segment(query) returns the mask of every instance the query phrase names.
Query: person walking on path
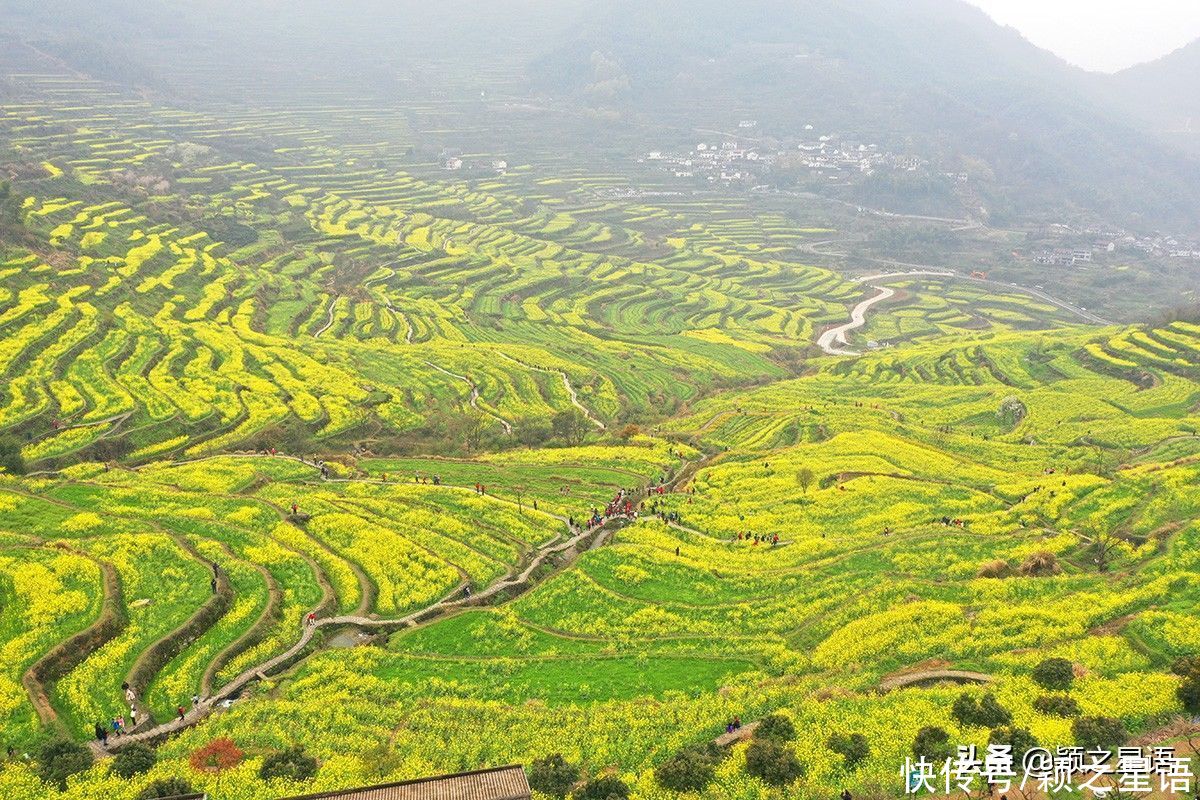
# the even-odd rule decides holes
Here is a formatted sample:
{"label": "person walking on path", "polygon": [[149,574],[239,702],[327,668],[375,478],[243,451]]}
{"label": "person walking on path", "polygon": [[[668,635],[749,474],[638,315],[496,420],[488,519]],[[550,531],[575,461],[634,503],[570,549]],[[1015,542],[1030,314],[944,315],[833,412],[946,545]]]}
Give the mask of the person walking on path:
{"label": "person walking on path", "polygon": [[182,722],[185,718],[185,708],[181,705],[177,707],[178,719]]}
{"label": "person walking on path", "polygon": [[94,730],[96,739],[100,742],[102,747],[106,747],[108,735],[104,725],[98,722],[95,726]]}

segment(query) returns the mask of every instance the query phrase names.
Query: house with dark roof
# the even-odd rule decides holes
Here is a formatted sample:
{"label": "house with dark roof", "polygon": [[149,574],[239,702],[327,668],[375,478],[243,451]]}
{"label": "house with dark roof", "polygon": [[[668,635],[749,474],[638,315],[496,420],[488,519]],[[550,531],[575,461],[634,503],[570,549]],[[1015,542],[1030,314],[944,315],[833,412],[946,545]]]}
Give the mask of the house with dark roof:
{"label": "house with dark roof", "polygon": [[285,800],[531,800],[531,791],[523,768],[520,764],[494,768],[351,789],[312,794],[280,799]]}

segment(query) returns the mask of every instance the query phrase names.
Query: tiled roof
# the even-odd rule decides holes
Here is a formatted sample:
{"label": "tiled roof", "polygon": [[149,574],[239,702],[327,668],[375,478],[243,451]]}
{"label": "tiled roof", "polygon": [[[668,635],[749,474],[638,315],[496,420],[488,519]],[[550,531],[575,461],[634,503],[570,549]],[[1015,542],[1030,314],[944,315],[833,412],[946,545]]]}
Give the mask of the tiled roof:
{"label": "tiled roof", "polygon": [[282,800],[530,800],[531,792],[523,768],[518,765],[489,769],[354,789],[307,795]]}

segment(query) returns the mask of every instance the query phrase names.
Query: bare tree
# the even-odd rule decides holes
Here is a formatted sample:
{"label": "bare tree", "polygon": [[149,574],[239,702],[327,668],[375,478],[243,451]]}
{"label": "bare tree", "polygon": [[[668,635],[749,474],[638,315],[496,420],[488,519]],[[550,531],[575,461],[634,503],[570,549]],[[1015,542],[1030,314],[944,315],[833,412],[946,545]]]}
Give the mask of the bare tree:
{"label": "bare tree", "polygon": [[468,417],[463,426],[462,433],[465,445],[468,451],[473,451],[477,450],[482,442],[482,438],[488,427],[489,421],[483,414],[473,414]]}
{"label": "bare tree", "polygon": [[1098,527],[1092,527],[1078,534],[1082,540],[1090,543],[1089,551],[1098,571],[1103,572],[1108,572],[1114,564],[1126,558],[1131,552],[1131,545],[1127,540],[1115,532]]}
{"label": "bare tree", "polygon": [[578,410],[573,408],[562,411],[555,415],[552,421],[552,429],[555,435],[561,438],[569,445],[577,445],[582,443],[588,430],[588,419]]}

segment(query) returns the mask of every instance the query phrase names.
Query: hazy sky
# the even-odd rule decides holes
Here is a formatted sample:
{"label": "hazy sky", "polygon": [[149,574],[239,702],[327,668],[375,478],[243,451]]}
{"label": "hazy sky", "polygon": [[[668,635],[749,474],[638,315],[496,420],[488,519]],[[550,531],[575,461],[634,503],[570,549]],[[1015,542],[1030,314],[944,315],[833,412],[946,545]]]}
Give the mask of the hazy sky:
{"label": "hazy sky", "polygon": [[1034,44],[1054,52],[1064,59],[1087,69],[1110,72],[1164,55],[1200,37],[1200,0],[967,0],[987,11],[998,22],[1017,29]]}

